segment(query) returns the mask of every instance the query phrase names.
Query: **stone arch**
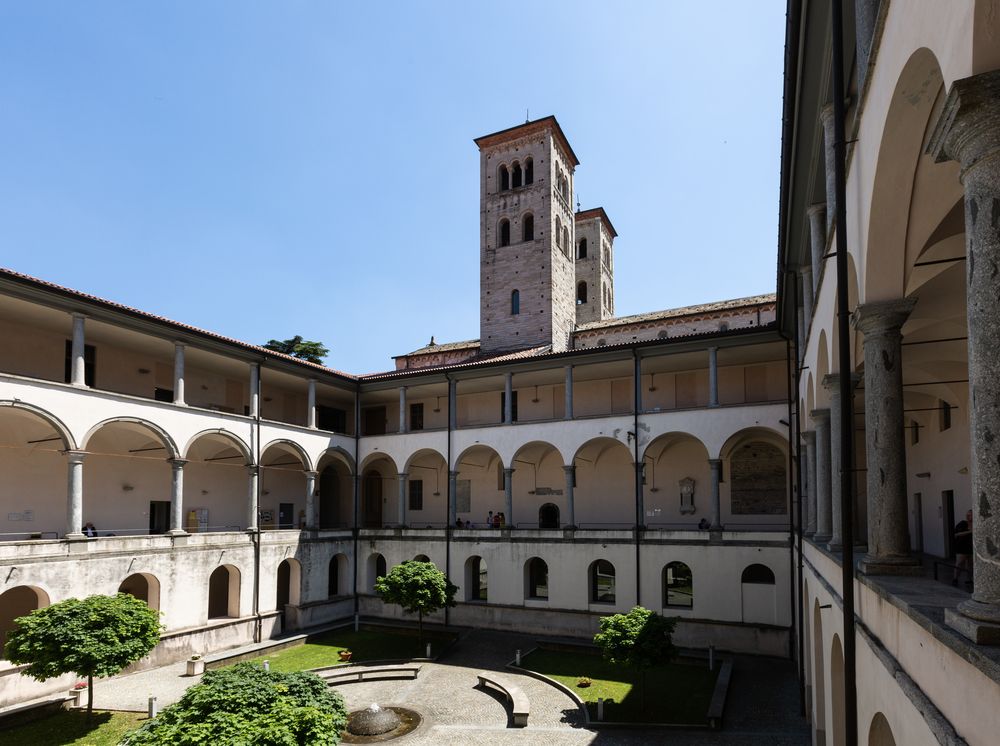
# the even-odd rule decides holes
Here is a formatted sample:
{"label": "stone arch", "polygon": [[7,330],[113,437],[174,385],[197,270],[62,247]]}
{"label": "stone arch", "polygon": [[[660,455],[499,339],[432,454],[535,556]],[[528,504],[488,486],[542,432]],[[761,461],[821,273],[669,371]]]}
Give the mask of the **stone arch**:
{"label": "stone arch", "polygon": [[261,465],[265,466],[265,459],[269,450],[274,449],[285,452],[288,455],[296,457],[301,463],[303,470],[313,470],[312,461],[303,447],[299,444],[289,439],[282,438],[273,440],[266,444],[261,450]]}
{"label": "stone arch", "polygon": [[301,599],[301,563],[295,558],[285,558],[278,565],[276,575],[276,609],[283,613],[286,605],[299,606]]}
{"label": "stone arch", "polygon": [[512,488],[513,516],[504,516],[506,525],[514,528],[520,523],[524,528],[536,525],[534,520],[543,504],[559,502],[560,511],[565,512],[565,475],[561,453],[556,446],[544,441],[531,441],[520,446],[511,458],[512,478]]}
{"label": "stone arch", "polygon": [[42,420],[54,429],[55,433],[61,441],[64,450],[76,450],[76,442],[69,428],[57,417],[43,408],[25,402],[14,400],[0,400],[0,408],[4,407],[26,413]]}
{"label": "stone arch", "polygon": [[669,527],[673,524],[684,524],[697,523],[699,518],[706,518],[711,516],[711,475],[708,449],[702,440],[686,432],[675,431],[659,434],[647,444],[643,452],[644,501],[647,526]]}
{"label": "stone arch", "polygon": [[[574,453],[571,462],[575,481],[574,492],[575,514],[574,518],[578,527],[624,528],[634,526],[636,517],[634,509],[624,511],[621,504],[606,499],[607,495],[628,491],[628,495],[634,495],[635,475],[632,452],[623,442],[612,437],[600,436],[582,443]],[[629,500],[628,504],[634,507],[634,501]]]}
{"label": "stone arch", "polygon": [[364,460],[361,471],[359,524],[365,527],[374,528],[381,528],[383,523],[394,511],[384,509],[390,502],[398,477],[398,470],[394,460],[382,452],[371,454]]}
{"label": "stone arch", "polygon": [[533,213],[527,212],[521,217],[522,237],[522,241],[526,242],[534,240],[535,236],[534,225],[534,218]]}
{"label": "stone arch", "polygon": [[477,554],[467,558],[464,567],[464,575],[465,601],[488,601],[488,569],[486,560]]}
{"label": "stone arch", "polygon": [[208,590],[208,619],[229,618],[239,618],[240,612],[241,572],[234,564],[224,564],[215,568],[209,577]]}
{"label": "stone arch", "polygon": [[870,725],[868,739],[868,746],[896,746],[896,741],[894,737],[892,729],[886,717],[882,712],[878,712],[874,716]]}
{"label": "stone arch", "polygon": [[834,633],[832,638],[830,659],[831,715],[832,746],[845,746],[846,740],[844,717],[844,661],[842,645],[838,634]]}
{"label": "stone arch", "polygon": [[[203,430],[188,440],[184,450],[185,467],[183,472],[185,500],[181,527],[191,532],[216,529],[238,530],[247,519],[246,508],[249,474],[247,469],[254,461],[252,454],[244,441],[225,429]],[[202,524],[207,515],[208,524]]]}
{"label": "stone arch", "polygon": [[506,164],[500,164],[497,169],[498,191],[505,191],[510,189],[510,175],[509,170]]}
{"label": "stone arch", "polygon": [[303,526],[305,522],[306,480],[305,471],[312,471],[312,462],[305,450],[298,444],[288,439],[278,439],[270,442],[260,452],[260,529],[283,529],[288,530]]}
{"label": "stone arch", "polygon": [[16,628],[15,619],[28,614],[35,610],[50,606],[50,598],[48,593],[39,586],[29,585],[20,585],[8,589],[0,594],[0,660],[5,659],[4,648],[8,634]]}
{"label": "stone arch", "polygon": [[367,580],[365,590],[368,594],[373,593],[376,580],[380,577],[384,577],[387,573],[387,565],[385,557],[380,553],[374,552],[369,555],[366,563],[367,575]]}
{"label": "stone arch", "polygon": [[615,566],[610,561],[603,559],[595,559],[588,568],[588,575],[589,597],[590,603],[600,603],[615,604],[616,598],[616,577]]}
{"label": "stone arch", "polygon": [[145,601],[150,608],[156,610],[160,610],[160,583],[156,576],[150,573],[139,572],[130,575],[121,582],[118,589],[118,593],[126,593],[140,600]]}
{"label": "stone arch", "polygon": [[200,440],[215,440],[229,445],[241,455],[245,465],[252,465],[254,460],[247,444],[237,435],[225,429],[219,428],[202,430],[189,439],[182,452],[181,458],[189,459],[193,448]]}
{"label": "stone arch", "polygon": [[540,506],[538,512],[538,528],[543,529],[557,529],[561,526],[559,506],[554,503],[548,502]]}
{"label": "stone arch", "polygon": [[524,563],[524,598],[530,600],[549,600],[549,572],[547,563],[539,557],[531,557]]}
{"label": "stone arch", "polygon": [[323,466],[331,461],[338,461],[353,475],[355,471],[355,461],[353,455],[341,446],[333,446],[322,451],[316,461],[317,470],[321,470]]}
{"label": "stone arch", "polygon": [[[462,490],[468,490],[468,505],[464,504],[464,494],[461,500],[456,501],[456,515],[465,522],[474,523],[485,521],[489,511],[494,511],[505,502],[505,485],[504,462],[498,451],[486,444],[475,444],[464,449],[454,461],[454,469],[457,473],[456,487]],[[512,517],[505,516],[509,524]]]}
{"label": "stone arch", "polygon": [[135,426],[126,429],[148,431],[162,444],[167,453],[169,458],[179,458],[180,452],[173,438],[160,426],[150,421],[140,418],[123,416],[110,418],[104,420],[90,428],[81,442],[82,450],[88,450],[91,445],[91,439],[107,428],[116,424],[122,424],[128,426]]}
{"label": "stone arch", "polygon": [[498,245],[501,247],[509,246],[511,242],[511,226],[509,218],[501,218],[498,222],[497,228],[498,234]]}
{"label": "stone arch", "polygon": [[354,459],[338,446],[324,450],[317,460],[317,474],[316,485],[318,520],[320,529],[346,528],[353,525],[354,497]]}
{"label": "stone arch", "polygon": [[403,472],[408,473],[415,463],[419,460],[433,459],[435,457],[440,460],[445,468],[447,464],[444,455],[440,453],[437,449],[431,448],[422,448],[412,453],[406,460],[403,470]]}

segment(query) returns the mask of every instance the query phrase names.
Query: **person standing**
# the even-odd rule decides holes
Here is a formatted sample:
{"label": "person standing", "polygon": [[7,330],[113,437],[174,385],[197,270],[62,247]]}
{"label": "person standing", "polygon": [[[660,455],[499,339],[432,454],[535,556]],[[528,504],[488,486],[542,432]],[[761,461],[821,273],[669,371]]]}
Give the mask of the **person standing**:
{"label": "person standing", "polygon": [[488,514],[487,523],[487,527],[492,528],[493,526],[493,512],[491,509]]}
{"label": "person standing", "polygon": [[973,531],[972,527],[973,517],[973,511],[968,510],[964,521],[960,521],[955,527],[953,544],[956,555],[956,563],[952,582],[952,586],[957,586],[961,572],[964,568],[967,577],[966,586],[971,590],[973,580],[972,573]]}

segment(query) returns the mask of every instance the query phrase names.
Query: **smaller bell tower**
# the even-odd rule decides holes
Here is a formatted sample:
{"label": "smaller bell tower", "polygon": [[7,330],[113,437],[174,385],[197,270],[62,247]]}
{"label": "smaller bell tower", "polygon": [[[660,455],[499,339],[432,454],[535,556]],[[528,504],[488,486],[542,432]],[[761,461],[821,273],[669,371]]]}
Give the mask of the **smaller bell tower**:
{"label": "smaller bell tower", "polygon": [[605,210],[601,207],[576,212],[575,217],[575,281],[576,324],[581,324],[609,319],[614,316],[613,242],[617,234]]}

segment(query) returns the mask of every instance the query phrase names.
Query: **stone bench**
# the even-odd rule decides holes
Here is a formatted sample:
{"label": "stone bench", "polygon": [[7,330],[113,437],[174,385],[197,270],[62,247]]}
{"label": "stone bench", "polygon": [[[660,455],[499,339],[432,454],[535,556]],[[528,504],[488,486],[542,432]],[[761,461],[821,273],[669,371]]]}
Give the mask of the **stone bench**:
{"label": "stone bench", "polygon": [[477,675],[478,681],[478,686],[484,688],[488,685],[493,687],[503,693],[511,704],[514,727],[527,727],[529,712],[529,703],[527,697],[519,686],[498,678],[493,673],[481,672]]}
{"label": "stone bench", "polygon": [[385,665],[381,666],[337,666],[313,671],[329,684],[340,683],[361,682],[368,678],[388,679],[393,678],[404,678],[416,679],[421,669],[421,665]]}

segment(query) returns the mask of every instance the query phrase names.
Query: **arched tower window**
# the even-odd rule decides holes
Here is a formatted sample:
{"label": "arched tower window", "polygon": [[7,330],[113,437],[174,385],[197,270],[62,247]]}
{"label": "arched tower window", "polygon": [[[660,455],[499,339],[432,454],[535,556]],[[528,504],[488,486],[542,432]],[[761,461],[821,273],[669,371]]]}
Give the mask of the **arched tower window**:
{"label": "arched tower window", "polygon": [[507,191],[510,187],[510,179],[508,170],[506,165],[501,165],[498,170],[499,191]]}
{"label": "arched tower window", "polygon": [[584,280],[577,284],[577,303],[582,304],[587,303],[587,284]]}
{"label": "arched tower window", "polygon": [[512,172],[511,185],[513,189],[522,186],[522,169],[519,162],[515,162],[512,167]]}
{"label": "arched tower window", "polygon": [[511,315],[518,315],[520,311],[519,294],[519,290],[513,290],[511,294]]}
{"label": "arched tower window", "polygon": [[564,249],[564,252],[569,259],[571,257],[572,249],[568,228],[567,226],[564,226],[562,230],[563,230],[563,240],[562,245]]}
{"label": "arched tower window", "polygon": [[499,247],[510,246],[510,222],[505,218],[500,221],[499,226]]}
{"label": "arched tower window", "polygon": [[533,161],[531,158],[527,158],[525,162],[524,171],[524,181],[525,185],[533,184]]}
{"label": "arched tower window", "polygon": [[532,214],[528,213],[522,218],[522,241],[530,241],[534,240],[534,223]]}
{"label": "arched tower window", "polygon": [[561,180],[560,187],[561,195],[565,201],[569,202],[569,192],[568,179],[564,175]]}
{"label": "arched tower window", "polygon": [[578,242],[577,259],[583,259],[587,258],[587,239],[584,237]]}
{"label": "arched tower window", "polygon": [[563,233],[561,220],[557,215],[556,219],[556,223],[555,238],[557,247],[562,248],[562,237]]}

